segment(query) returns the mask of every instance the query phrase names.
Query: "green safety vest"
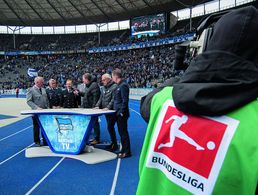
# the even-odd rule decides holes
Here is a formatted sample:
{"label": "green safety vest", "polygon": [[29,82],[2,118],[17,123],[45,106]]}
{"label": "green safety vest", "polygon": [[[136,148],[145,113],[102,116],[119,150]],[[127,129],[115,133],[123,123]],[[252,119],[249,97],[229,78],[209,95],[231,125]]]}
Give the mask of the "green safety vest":
{"label": "green safety vest", "polygon": [[197,116],[182,113],[174,106],[172,98],[172,87],[166,87],[153,97],[151,107],[151,114],[139,162],[139,174],[140,178],[137,190],[137,195],[158,195],[167,194],[171,195],[200,194],[235,195],[251,195],[255,193],[258,181],[258,101],[256,100],[224,116],[215,117]]}

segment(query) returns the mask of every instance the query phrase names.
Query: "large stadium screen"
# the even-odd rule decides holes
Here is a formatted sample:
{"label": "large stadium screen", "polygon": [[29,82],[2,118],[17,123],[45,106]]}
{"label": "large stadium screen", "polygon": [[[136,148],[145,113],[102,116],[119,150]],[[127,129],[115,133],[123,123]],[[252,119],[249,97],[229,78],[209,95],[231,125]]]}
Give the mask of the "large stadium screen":
{"label": "large stadium screen", "polygon": [[131,35],[139,37],[148,35],[151,36],[159,35],[160,34],[165,33],[166,27],[166,14],[162,14],[153,15],[137,17],[133,18],[130,20],[131,26]]}

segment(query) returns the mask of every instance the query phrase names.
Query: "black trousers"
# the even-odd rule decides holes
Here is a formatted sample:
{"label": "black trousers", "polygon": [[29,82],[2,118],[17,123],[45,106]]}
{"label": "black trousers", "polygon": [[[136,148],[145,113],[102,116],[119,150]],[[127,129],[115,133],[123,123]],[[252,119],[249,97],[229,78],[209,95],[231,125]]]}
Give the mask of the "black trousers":
{"label": "black trousers", "polygon": [[129,116],[127,115],[122,115],[124,116],[118,115],[120,116],[116,116],[116,120],[119,134],[121,139],[122,148],[121,153],[131,153],[130,144],[130,140],[128,131],[128,127],[127,123]]}
{"label": "black trousers", "polygon": [[[38,142],[39,144],[40,142],[40,134],[39,136],[40,131],[40,127],[37,120],[35,116],[32,116],[33,124],[33,131],[34,143]],[[42,132],[41,135],[43,139],[43,143],[45,144],[47,143],[44,135],[43,134]]]}
{"label": "black trousers", "polygon": [[116,120],[115,115],[116,114],[109,114],[104,116],[106,117],[108,131],[111,139],[112,144],[113,144],[117,145],[117,141],[116,137],[115,126],[114,128]]}

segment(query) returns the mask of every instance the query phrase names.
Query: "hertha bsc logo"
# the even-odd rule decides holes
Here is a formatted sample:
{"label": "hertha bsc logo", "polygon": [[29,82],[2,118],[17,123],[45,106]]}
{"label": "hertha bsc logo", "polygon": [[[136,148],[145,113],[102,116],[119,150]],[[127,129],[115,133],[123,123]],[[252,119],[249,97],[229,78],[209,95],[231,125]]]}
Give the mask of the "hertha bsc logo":
{"label": "hertha bsc logo", "polygon": [[236,120],[225,116],[219,117],[199,117],[185,114],[176,109],[172,100],[168,100],[164,105],[159,116],[157,125],[154,132],[146,166],[152,168],[160,169],[170,181],[195,194],[211,194],[227,151],[231,141],[239,122]]}

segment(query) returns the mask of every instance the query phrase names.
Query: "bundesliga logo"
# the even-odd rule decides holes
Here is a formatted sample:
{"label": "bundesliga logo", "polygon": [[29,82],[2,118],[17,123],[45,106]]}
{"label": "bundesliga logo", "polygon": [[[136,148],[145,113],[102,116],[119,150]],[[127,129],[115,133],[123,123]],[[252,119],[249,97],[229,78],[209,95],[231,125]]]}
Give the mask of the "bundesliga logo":
{"label": "bundesliga logo", "polygon": [[239,122],[236,120],[225,116],[219,117],[207,117],[188,115],[183,113],[176,109],[172,100],[168,100],[164,105],[159,116],[157,125],[154,131],[153,137],[147,162],[147,167],[159,169],[174,183],[195,194],[211,194],[221,167],[223,163],[227,150]]}

